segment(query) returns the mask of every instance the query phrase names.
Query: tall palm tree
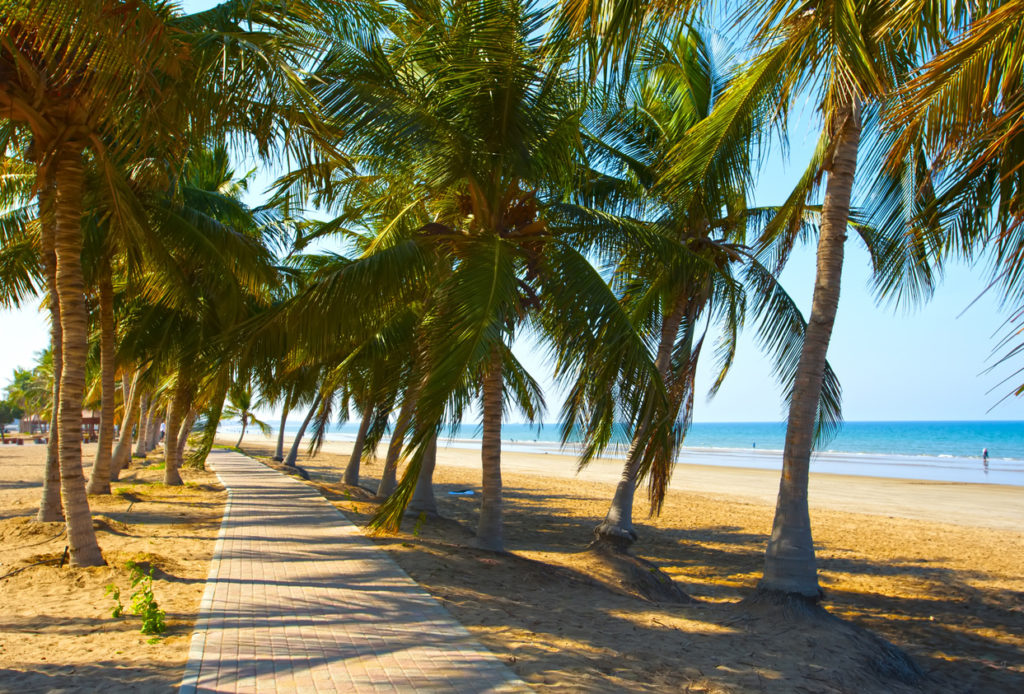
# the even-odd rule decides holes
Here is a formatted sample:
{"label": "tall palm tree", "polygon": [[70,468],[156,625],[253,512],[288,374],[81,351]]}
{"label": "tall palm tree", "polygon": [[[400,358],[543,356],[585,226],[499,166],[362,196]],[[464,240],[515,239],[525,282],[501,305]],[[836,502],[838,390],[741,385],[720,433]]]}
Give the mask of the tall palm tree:
{"label": "tall palm tree", "polygon": [[[330,183],[339,198],[356,201],[358,216],[375,217],[376,239],[363,256],[316,283],[296,298],[292,314],[296,333],[325,344],[327,330],[374,334],[413,299],[423,304],[418,332],[424,365],[407,451],[410,462],[396,491],[382,509],[382,517],[394,525],[411,496],[427,447],[443,420],[455,421],[474,398],[481,404],[483,489],[475,544],[490,550],[504,549],[500,452],[502,412],[514,402],[533,420],[544,406],[536,383],[508,348],[518,331],[532,324],[543,330],[557,323],[541,314],[561,315],[557,336],[595,332],[595,326],[617,323],[627,337],[620,346],[634,364],[653,369],[642,343],[609,288],[583,254],[587,233],[579,228],[553,228],[548,211],[578,180],[582,150],[578,135],[585,83],[572,77],[568,51],[557,57],[542,48],[541,31],[546,15],[516,0],[479,4],[443,2],[435,6],[399,5],[386,38],[344,45],[319,72],[325,106],[343,134],[341,145],[358,171],[339,171]],[[359,316],[338,314],[347,294],[363,297]],[[380,191],[374,203],[360,206],[370,190]]]}
{"label": "tall palm tree", "polygon": [[[97,449],[91,475],[86,488],[88,494],[110,494],[111,464],[114,440],[114,419],[117,399],[116,376],[117,372],[115,303],[114,290],[114,268],[113,251],[106,242],[107,237],[96,242],[98,254],[89,267],[85,268],[87,280],[95,286],[95,331],[99,357],[100,422]],[[83,265],[90,250],[89,236],[110,236],[101,232],[102,225],[94,225],[85,220],[86,232],[86,247],[83,251]],[[90,234],[90,228],[97,233]]]}
{"label": "tall palm tree", "polygon": [[[783,129],[788,109],[798,94],[809,93],[824,124],[817,148],[803,177],[763,234],[762,246],[777,258],[785,258],[799,235],[799,227],[821,182],[825,178],[817,246],[817,273],[812,305],[791,394],[780,491],[759,594],[817,601],[820,595],[807,501],[808,472],[826,366],[826,355],[837,309],[845,243],[850,222],[855,178],[865,122],[872,123],[879,104],[904,80],[916,56],[914,33],[893,30],[889,18],[891,3],[881,0],[852,4],[826,0],[799,3],[794,0],[775,0],[764,7],[746,9],[745,18],[752,23],[755,55],[722,98],[714,116],[695,128],[676,164],[696,181],[714,162],[711,153],[757,109],[768,109]],[[868,213],[874,225],[860,232],[880,250],[874,262],[880,288],[907,299],[923,297],[930,291],[932,276],[928,266],[930,236],[913,237],[887,224],[904,219],[897,212],[907,197],[894,196],[890,185],[888,194],[873,200]],[[881,176],[871,180],[883,185],[892,179]]]}
{"label": "tall palm tree", "polygon": [[[722,331],[718,340],[719,372],[711,394],[721,385],[734,357],[738,333],[748,312],[766,349],[776,361],[776,371],[786,392],[792,388],[794,350],[799,350],[805,323],[794,303],[745,244],[775,211],[747,206],[747,196],[759,123],[752,117],[723,151],[722,161],[709,169],[702,180],[690,182],[693,191],[689,195],[665,194],[666,181],[671,185],[671,151],[685,142],[689,129],[710,116],[718,98],[727,86],[729,56],[712,53],[700,31],[690,26],[666,41],[645,41],[622,106],[604,103],[595,115],[595,147],[604,172],[594,203],[604,202],[610,213],[622,207],[639,223],[646,219],[665,238],[661,254],[647,247],[616,249],[615,283],[629,311],[652,344],[654,362],[669,397],[669,416],[680,423],[677,438],[665,445],[674,454],[691,422],[697,364],[710,327],[717,324]],[[596,529],[596,544],[621,550],[637,539],[632,523],[633,498],[640,473],[651,474],[652,501],[657,510],[672,471],[671,464],[656,470],[642,470],[636,451],[652,443],[648,422],[643,422],[634,432],[627,461],[606,518]],[[838,421],[839,387],[833,372],[827,370],[818,419],[829,432]],[[569,426],[576,427],[575,417],[568,417]],[[614,417],[614,407],[605,416]]]}
{"label": "tall palm tree", "polygon": [[[133,431],[138,423],[140,440],[144,433],[141,427],[140,403],[143,399],[143,393],[145,373],[144,368],[137,368],[131,375],[127,393],[123,401],[122,415],[117,443],[112,452],[110,474],[111,481],[116,481],[121,470],[128,466],[131,458]],[[122,372],[122,379],[128,379],[130,375],[126,372]]]}
{"label": "tall palm tree", "polygon": [[[83,4],[66,0],[19,0],[0,7],[0,127],[13,126],[31,134],[39,180],[53,180],[55,273],[61,332],[61,363],[58,412],[61,483],[73,564],[89,566],[104,563],[92,528],[81,465],[81,403],[83,395],[87,321],[81,263],[82,235],[82,202],[86,156],[97,162],[117,188],[116,164],[152,148],[173,160],[189,134],[201,139],[219,128],[247,134],[265,153],[281,133],[280,125],[298,117],[316,131],[315,106],[294,67],[311,56],[307,40],[316,32],[300,32],[297,23],[314,18],[303,3],[290,3],[284,10],[262,2],[231,1],[196,16],[178,16],[175,8],[158,1],[127,5],[111,0]],[[142,220],[133,217],[129,204],[118,208],[120,222],[142,228]],[[116,190],[114,197],[124,201],[124,190]]]}

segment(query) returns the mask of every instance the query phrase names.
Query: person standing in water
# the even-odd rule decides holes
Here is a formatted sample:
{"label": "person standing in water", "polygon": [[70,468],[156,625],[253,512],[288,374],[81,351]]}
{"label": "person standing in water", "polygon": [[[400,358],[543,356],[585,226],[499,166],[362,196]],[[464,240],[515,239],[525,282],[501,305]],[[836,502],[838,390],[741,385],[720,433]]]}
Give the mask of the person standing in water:
{"label": "person standing in water", "polygon": [[983,462],[983,466],[987,474],[988,468],[989,453],[987,447],[983,449],[982,456]]}

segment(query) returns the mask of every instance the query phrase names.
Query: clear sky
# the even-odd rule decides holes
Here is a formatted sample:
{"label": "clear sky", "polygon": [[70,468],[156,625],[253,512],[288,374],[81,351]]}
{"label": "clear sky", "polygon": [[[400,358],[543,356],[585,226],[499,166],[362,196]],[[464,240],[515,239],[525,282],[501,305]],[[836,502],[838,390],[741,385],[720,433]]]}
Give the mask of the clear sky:
{"label": "clear sky", "polygon": [[[984,269],[959,265],[948,267],[942,284],[928,305],[909,310],[878,306],[869,288],[870,263],[858,239],[852,235],[848,243],[839,311],[828,357],[843,385],[843,412],[846,420],[929,420],[1024,419],[1024,400],[1012,398],[996,405],[1012,384],[999,385],[1014,365],[1005,365],[988,374],[983,372],[995,362],[992,351],[1004,333],[1003,324],[1010,312],[999,306],[996,291],[982,295],[990,277]],[[770,364],[760,356],[752,336],[743,337],[737,359],[726,383],[713,401],[703,397],[712,380],[711,352],[706,350],[704,363],[698,374],[698,391],[694,421],[784,421],[779,389],[771,375]],[[31,366],[33,353],[48,345],[46,317],[33,305],[18,311],[0,311],[0,384],[6,383],[14,366]],[[796,177],[817,133],[808,127],[806,135],[792,134],[792,168],[776,155],[769,158],[759,178],[755,203],[763,205],[781,203]],[[806,313],[809,309],[814,280],[814,248],[799,248],[781,277],[782,283]],[[550,421],[558,414],[559,394],[551,387],[550,369],[527,343],[515,349],[532,373],[546,386]],[[191,10],[212,4],[197,0],[184,3]]]}

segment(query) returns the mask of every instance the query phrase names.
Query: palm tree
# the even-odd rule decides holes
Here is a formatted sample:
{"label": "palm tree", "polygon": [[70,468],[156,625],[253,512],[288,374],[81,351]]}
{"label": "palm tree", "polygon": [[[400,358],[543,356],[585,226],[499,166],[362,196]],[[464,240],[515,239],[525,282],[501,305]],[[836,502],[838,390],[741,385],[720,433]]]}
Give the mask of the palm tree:
{"label": "palm tree", "polygon": [[252,386],[247,382],[236,382],[229,388],[228,395],[229,406],[224,410],[223,417],[240,420],[242,427],[239,438],[235,445],[236,448],[240,446],[250,422],[258,427],[264,435],[269,434],[271,430],[269,425],[258,419],[253,411],[255,401]]}
{"label": "palm tree", "polygon": [[31,134],[39,180],[53,180],[55,274],[61,332],[61,362],[58,411],[61,482],[73,565],[92,565],[104,563],[92,529],[81,466],[80,416],[84,382],[87,322],[80,257],[82,246],[82,197],[87,156],[108,174],[120,224],[137,229],[144,228],[119,182],[118,163],[152,150],[171,161],[178,159],[189,135],[200,141],[218,130],[242,133],[265,154],[281,134],[281,125],[298,120],[309,128],[297,128],[289,142],[305,142],[304,132],[317,133],[316,106],[294,66],[315,56],[317,31],[302,31],[302,25],[334,26],[303,3],[279,4],[233,0],[196,15],[178,16],[173,5],[153,1],[126,6],[114,0],[82,4],[65,0],[34,0],[8,3],[0,11],[0,33],[6,38],[0,47],[0,128],[12,127]]}
{"label": "palm tree", "polygon": [[[782,118],[798,93],[811,92],[824,125],[815,155],[798,185],[764,232],[760,245],[777,258],[784,259],[794,244],[803,220],[821,180],[825,179],[817,246],[817,273],[811,311],[793,381],[779,497],[758,595],[817,601],[820,595],[807,503],[808,474],[826,365],[826,354],[836,314],[857,163],[865,120],[872,121],[878,104],[892,92],[914,63],[916,39],[912,33],[894,31],[889,23],[891,4],[883,0],[854,4],[776,0],[766,7],[747,10],[746,17],[753,20],[753,46],[757,53],[721,99],[714,117],[697,126],[678,157],[676,170],[687,174],[679,179],[698,180],[713,163],[713,151],[757,109],[766,109]],[[889,192],[872,200],[871,226],[859,231],[878,249],[875,261],[880,289],[911,300],[929,293],[933,277],[926,263],[929,253],[927,236],[913,237],[892,226],[906,198],[893,194],[892,178],[880,176],[873,180]]]}
{"label": "palm tree", "polygon": [[[693,192],[684,196],[663,193],[667,181],[671,186],[670,151],[685,144],[688,131],[710,115],[727,82],[729,56],[712,54],[699,30],[686,28],[667,41],[646,41],[623,106],[600,102],[592,121],[600,128],[593,146],[605,172],[594,201],[612,212],[625,206],[637,223],[647,219],[664,239],[662,252],[627,245],[616,249],[615,284],[632,316],[653,346],[655,366],[669,398],[669,416],[680,424],[675,439],[657,444],[671,451],[668,460],[673,460],[691,422],[696,368],[710,328],[716,324],[722,329],[718,342],[719,372],[711,394],[721,385],[734,357],[738,333],[749,310],[762,342],[777,362],[776,371],[786,392],[792,388],[793,368],[787,368],[802,340],[805,323],[792,300],[744,244],[775,211],[747,206],[746,198],[752,171],[752,151],[759,125],[755,116],[723,149],[722,161],[709,169],[704,179],[690,183]],[[632,523],[633,498],[640,473],[650,474],[653,509],[659,508],[673,465],[643,471],[638,450],[653,444],[649,422],[643,421],[633,432],[629,455],[606,518],[595,531],[595,547],[623,550],[637,538]],[[839,387],[833,373],[828,369],[818,418],[829,431],[838,420]],[[576,416],[566,417],[568,431],[579,426]],[[598,449],[591,448],[583,458],[584,465]],[[617,411],[606,402],[606,418]],[[602,396],[614,397],[617,392],[608,389]]]}
{"label": "palm tree", "polygon": [[[122,415],[118,439],[111,458],[110,479],[116,481],[121,470],[128,466],[132,453],[132,438],[137,422],[139,426],[139,440],[144,436],[140,414],[140,403],[143,399],[142,391],[144,386],[145,369],[139,368],[134,371],[123,404]],[[127,379],[129,374],[122,372],[122,378]]]}
{"label": "palm tree", "polygon": [[97,450],[91,475],[86,490],[88,494],[110,494],[111,464],[113,449],[114,420],[116,404],[116,373],[114,297],[113,271],[110,256],[104,255],[97,263],[97,294],[98,332],[100,372],[101,412]]}
{"label": "palm tree", "polygon": [[[329,343],[327,329],[347,336],[374,334],[412,301],[421,302],[418,347],[422,366],[419,387],[403,391],[416,400],[407,449],[409,462],[399,487],[382,508],[382,519],[396,523],[414,489],[424,455],[442,421],[457,421],[466,405],[474,399],[481,403],[483,490],[475,545],[496,551],[504,549],[500,460],[502,411],[514,403],[532,420],[544,406],[536,383],[508,349],[518,331],[530,324],[544,330],[561,317],[556,336],[596,332],[594,327],[616,322],[627,337],[620,346],[634,364],[654,367],[610,289],[582,252],[588,234],[580,228],[554,228],[547,210],[577,184],[582,153],[578,135],[586,85],[571,76],[568,51],[556,59],[543,49],[539,36],[546,15],[514,0],[477,5],[456,2],[397,9],[388,37],[344,45],[318,73],[324,82],[321,97],[343,134],[341,145],[359,171],[340,170],[321,193],[348,202],[347,219],[364,218],[378,232],[372,246],[358,259],[321,278],[296,298],[291,313],[295,334],[320,344]],[[342,315],[331,307],[343,307],[351,295],[362,298],[359,316]]]}

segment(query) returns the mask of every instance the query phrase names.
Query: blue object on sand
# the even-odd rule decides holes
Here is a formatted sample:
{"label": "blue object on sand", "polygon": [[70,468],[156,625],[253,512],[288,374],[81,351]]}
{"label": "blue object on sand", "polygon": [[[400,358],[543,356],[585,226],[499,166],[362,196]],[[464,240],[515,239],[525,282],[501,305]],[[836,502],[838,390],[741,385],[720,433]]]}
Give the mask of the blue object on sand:
{"label": "blue object on sand", "polygon": [[474,490],[457,490],[448,492],[449,495],[462,496],[470,496],[474,495]]}

